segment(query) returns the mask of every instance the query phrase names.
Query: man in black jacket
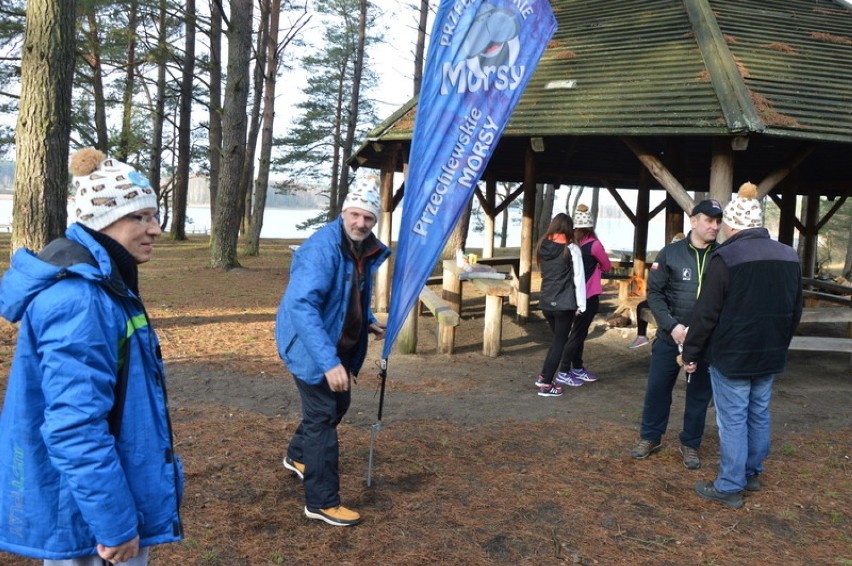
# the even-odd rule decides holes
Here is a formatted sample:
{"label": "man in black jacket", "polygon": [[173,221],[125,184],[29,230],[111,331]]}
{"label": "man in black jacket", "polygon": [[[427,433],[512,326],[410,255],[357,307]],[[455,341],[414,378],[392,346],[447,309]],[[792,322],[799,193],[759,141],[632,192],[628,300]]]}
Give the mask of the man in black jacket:
{"label": "man in black jacket", "polygon": [[746,182],[725,209],[723,227],[727,239],[714,253],[707,271],[702,292],[693,313],[683,352],[683,359],[687,371],[694,371],[699,361],[709,363],[720,441],[720,468],[715,482],[697,482],[694,490],[702,497],[735,508],[743,507],[742,490],[760,491],[759,476],[770,447],[770,421],[769,406],[775,374],[785,370],[786,353],[802,312],[801,268],[797,254],[793,248],[770,239],[768,231],[762,227],[762,213],[756,185]]}
{"label": "man in black jacket", "polygon": [[[685,239],[665,246],[659,253],[651,267],[648,279],[647,299],[656,321],[658,330],[653,345],[640,431],[640,440],[631,453],[633,458],[643,460],[662,447],[662,437],[666,431],[670,415],[672,392],[681,369],[678,363],[679,350],[686,336],[689,318],[701,289],[702,278],[710,256],[715,248],[722,215],[720,202],[706,199],[695,206],[690,216],[691,230]],[[686,385],[686,395],[682,431],[679,436],[682,460],[685,467],[695,470],[701,466],[698,454],[705,427],[706,413],[712,393],[706,365],[702,364],[691,376]]]}

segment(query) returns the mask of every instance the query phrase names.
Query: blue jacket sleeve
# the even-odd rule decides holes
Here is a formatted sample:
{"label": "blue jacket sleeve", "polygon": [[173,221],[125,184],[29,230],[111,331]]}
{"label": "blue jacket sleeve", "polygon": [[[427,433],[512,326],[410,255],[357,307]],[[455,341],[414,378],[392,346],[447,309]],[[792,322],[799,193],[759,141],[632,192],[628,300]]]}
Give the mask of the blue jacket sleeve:
{"label": "blue jacket sleeve", "polygon": [[336,339],[330,336],[327,329],[337,322],[328,318],[337,318],[344,296],[332,296],[335,289],[342,295],[340,288],[335,279],[342,268],[339,252],[331,246],[303,246],[297,250],[291,267],[290,282],[284,296],[282,308],[289,310],[290,322],[298,339],[306,345],[306,350],[323,373],[331,369],[341,362],[337,354]]}
{"label": "blue jacket sleeve", "polygon": [[67,284],[57,284],[56,292],[44,293],[30,306],[31,327],[37,337],[42,375],[42,388],[45,400],[44,420],[41,431],[51,463],[67,482],[84,519],[99,543],[109,546],[116,546],[137,536],[137,515],[135,503],[115,447],[115,441],[108,428],[107,417],[113,405],[118,362],[119,343],[126,333],[124,315],[105,295],[105,291],[85,282],[68,280]]}

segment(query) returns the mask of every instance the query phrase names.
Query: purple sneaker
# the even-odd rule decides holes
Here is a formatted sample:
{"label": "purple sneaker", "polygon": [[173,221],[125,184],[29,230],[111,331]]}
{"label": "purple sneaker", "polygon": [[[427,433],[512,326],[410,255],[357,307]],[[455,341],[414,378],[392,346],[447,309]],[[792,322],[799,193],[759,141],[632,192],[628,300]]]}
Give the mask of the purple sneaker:
{"label": "purple sneaker", "polygon": [[582,369],[574,369],[571,371],[571,375],[574,379],[583,381],[584,382],[594,382],[598,380],[598,377],[592,374],[581,368]]}
{"label": "purple sneaker", "polygon": [[560,384],[569,386],[573,387],[577,387],[582,386],[584,382],[575,378],[571,373],[558,372],[555,378],[555,382]]}

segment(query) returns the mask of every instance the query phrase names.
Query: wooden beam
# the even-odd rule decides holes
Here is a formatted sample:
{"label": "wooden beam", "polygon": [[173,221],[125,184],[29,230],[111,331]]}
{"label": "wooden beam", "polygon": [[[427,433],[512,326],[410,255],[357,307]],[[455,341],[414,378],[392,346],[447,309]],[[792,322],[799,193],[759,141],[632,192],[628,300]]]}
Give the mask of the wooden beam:
{"label": "wooden beam", "polygon": [[786,161],[787,165],[776,170],[771,173],[758,184],[758,199],[762,198],[767,194],[794,170],[800,163],[814,152],[816,148],[815,144],[807,147],[797,155],[790,160]]}
{"label": "wooden beam", "polygon": [[652,175],[659,181],[661,185],[680,207],[684,211],[689,212],[693,208],[695,203],[675,177],[658,158],[646,150],[639,142],[632,138],[626,137],[621,137],[622,142],[628,147],[645,166]]}

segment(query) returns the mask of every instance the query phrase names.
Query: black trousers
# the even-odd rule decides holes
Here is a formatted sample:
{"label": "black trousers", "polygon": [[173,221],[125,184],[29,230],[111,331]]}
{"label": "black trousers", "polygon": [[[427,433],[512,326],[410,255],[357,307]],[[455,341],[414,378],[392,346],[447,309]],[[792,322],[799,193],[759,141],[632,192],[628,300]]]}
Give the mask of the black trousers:
{"label": "black trousers", "polygon": [[586,310],[575,317],[566,348],[571,350],[572,354],[569,359],[563,359],[560,369],[560,371],[566,373],[572,369],[584,369],[583,359],[584,345],[590,326],[599,309],[599,295],[587,298]]}
{"label": "black trousers", "polygon": [[569,364],[573,353],[568,346],[568,341],[576,311],[557,311],[543,310],[542,312],[553,334],[553,337],[545,359],[541,374],[545,382],[552,383],[555,374],[564,360]]}
{"label": "black trousers", "polygon": [[351,403],[351,391],[332,392],[325,378],[318,384],[312,385],[294,376],[301,397],[302,409],[302,420],[295,433],[287,450],[287,454],[291,459],[305,464],[304,482],[305,504],[310,509],[325,509],[340,505],[339,484],[339,446],[336,428],[346,413]]}

